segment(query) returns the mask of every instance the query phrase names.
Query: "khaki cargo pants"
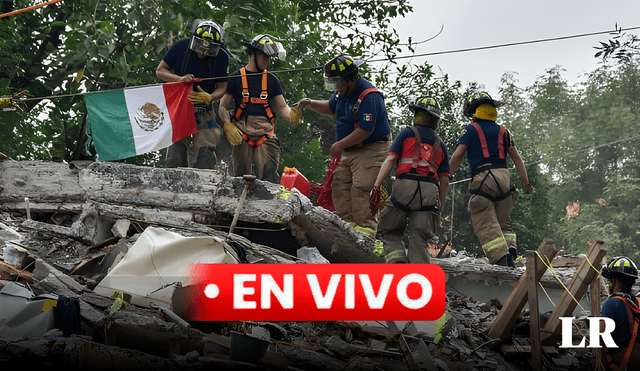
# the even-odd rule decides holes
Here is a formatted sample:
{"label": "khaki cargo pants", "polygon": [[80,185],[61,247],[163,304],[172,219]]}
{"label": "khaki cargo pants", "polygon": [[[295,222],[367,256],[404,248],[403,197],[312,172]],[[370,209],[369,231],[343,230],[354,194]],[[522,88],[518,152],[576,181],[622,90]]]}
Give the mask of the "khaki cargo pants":
{"label": "khaki cargo pants", "polygon": [[[280,162],[280,158],[282,150],[279,141],[275,134],[260,145],[251,146],[247,141],[243,140],[239,145],[233,146],[232,153],[232,157],[234,176],[248,175],[253,173],[254,166],[257,179],[265,180],[274,183],[280,183],[280,175],[276,172]],[[267,117],[261,116],[249,116],[238,121],[234,119],[234,124],[253,141],[257,141],[264,135],[270,131],[272,127],[271,121]]]}
{"label": "khaki cargo pants", "polygon": [[[494,264],[509,252],[509,246],[515,246],[515,234],[511,228],[510,214],[514,204],[514,195],[512,194],[501,200],[494,202],[483,196],[472,193],[468,206],[474,231],[490,263]],[[509,171],[505,169],[489,169],[474,175],[470,185],[470,189],[478,189],[493,197],[498,197],[512,188]]]}
{"label": "khaki cargo pants", "polygon": [[[396,179],[393,185],[393,192],[381,214],[376,237],[383,242],[386,263],[430,263],[430,256],[427,248],[428,244],[434,236],[436,231],[436,216],[432,211],[420,209],[424,206],[439,206],[439,190],[436,184],[428,182],[405,179]],[[405,227],[408,228],[409,241],[407,253],[402,238],[405,232]],[[391,197],[404,206],[410,211],[403,210],[393,205]]]}
{"label": "khaki cargo pants", "polygon": [[216,119],[216,113],[213,109],[204,113],[199,113],[195,114],[198,131],[197,132],[174,143],[167,149],[166,160],[166,168],[187,167],[191,167],[207,169],[213,169],[217,164],[216,148],[223,136],[221,127],[209,128],[208,121]]}
{"label": "khaki cargo pants", "polygon": [[381,167],[387,156],[391,141],[380,141],[355,148],[344,150],[339,163],[335,170],[332,185],[332,197],[336,213],[339,217],[348,222],[354,222],[359,226],[377,231],[377,219],[372,216],[369,207],[369,196]]}

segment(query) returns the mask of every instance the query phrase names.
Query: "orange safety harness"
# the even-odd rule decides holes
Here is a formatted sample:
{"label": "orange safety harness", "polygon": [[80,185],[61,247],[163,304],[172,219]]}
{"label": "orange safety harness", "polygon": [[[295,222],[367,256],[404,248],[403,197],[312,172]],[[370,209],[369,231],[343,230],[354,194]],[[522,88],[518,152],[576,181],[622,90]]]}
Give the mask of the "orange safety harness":
{"label": "orange safety harness", "polygon": [[[481,128],[477,122],[473,121],[472,124],[476,130],[478,134],[482,149],[484,158],[489,158],[490,156],[488,148],[486,139],[483,132]],[[500,131],[498,139],[498,145],[499,159],[506,159],[506,151],[504,145],[504,137],[508,130],[505,126],[500,126]]]}
{"label": "orange safety harness", "polygon": [[275,116],[268,102],[267,81],[267,70],[265,69],[262,73],[262,80],[261,93],[259,97],[251,97],[249,92],[247,79],[246,68],[244,67],[240,69],[242,85],[242,101],[236,111],[234,119],[239,120],[247,103],[260,104],[264,106],[267,116],[272,123],[272,129],[268,134],[263,136],[257,141],[253,141],[244,133],[242,133],[242,139],[252,146],[259,146],[274,135],[275,121]]}
{"label": "orange safety harness", "polygon": [[619,293],[615,293],[611,298],[622,300],[625,304],[629,319],[629,324],[631,333],[631,337],[626,350],[622,361],[620,365],[615,364],[612,357],[609,352],[608,348],[604,346],[607,361],[611,370],[617,371],[621,371],[625,369],[627,365],[636,342],[636,338],[640,321],[640,300],[634,297],[635,301],[635,305],[627,298]]}

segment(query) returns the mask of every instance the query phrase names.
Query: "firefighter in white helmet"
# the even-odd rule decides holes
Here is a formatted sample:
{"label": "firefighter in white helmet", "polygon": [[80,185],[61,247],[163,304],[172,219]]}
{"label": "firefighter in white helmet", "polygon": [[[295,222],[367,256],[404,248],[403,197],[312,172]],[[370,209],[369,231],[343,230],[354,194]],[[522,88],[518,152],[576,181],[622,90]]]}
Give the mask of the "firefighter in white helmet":
{"label": "firefighter in white helmet", "polygon": [[[248,65],[230,75],[226,91],[220,102],[220,118],[224,122],[223,129],[232,146],[233,176],[252,174],[254,166],[257,178],[275,183],[281,182],[277,171],[282,150],[278,139],[275,134],[276,113],[294,126],[299,124],[301,117],[301,111],[298,107],[290,108],[283,97],[280,81],[273,73],[267,71],[267,67],[272,57],[283,61],[287,54],[282,44],[269,34],[260,34],[248,42],[242,42],[247,48],[249,59]],[[236,109],[231,113],[226,109],[233,100]]]}

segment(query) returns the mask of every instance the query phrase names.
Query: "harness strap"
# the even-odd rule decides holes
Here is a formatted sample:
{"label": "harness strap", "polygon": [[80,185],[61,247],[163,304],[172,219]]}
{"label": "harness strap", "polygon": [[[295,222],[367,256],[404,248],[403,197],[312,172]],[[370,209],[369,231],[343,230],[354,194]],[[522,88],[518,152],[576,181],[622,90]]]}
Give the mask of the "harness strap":
{"label": "harness strap", "polygon": [[242,133],[242,139],[247,142],[247,143],[253,147],[257,147],[261,145],[267,140],[272,136],[266,135],[262,136],[259,140],[255,141],[255,142],[251,140],[250,139],[246,134]]}
{"label": "harness strap", "polygon": [[[430,173],[434,175],[437,174],[437,170],[439,165],[437,162],[437,155],[440,150],[440,140],[437,135],[431,149],[430,158],[428,161],[420,161],[421,157],[420,154],[422,147],[422,143],[418,128],[414,126],[410,126],[414,134],[416,141],[414,156],[412,160],[411,172],[417,173],[417,166],[426,166],[428,165]],[[401,159],[400,163],[407,163],[407,161],[403,162]]]}
{"label": "harness strap", "polygon": [[[359,109],[361,103],[364,97],[368,94],[372,92],[377,92],[381,94],[382,95],[376,88],[368,88],[361,93],[353,107],[352,111],[353,111],[354,126],[354,130],[360,127],[359,123],[357,120],[357,113]],[[365,143],[361,142],[357,144],[358,147],[362,147]]]}
{"label": "harness strap", "polygon": [[402,173],[397,176],[397,179],[405,179],[423,182],[427,182],[432,183],[439,187],[439,181],[432,176],[414,173]]}
{"label": "harness strap", "polygon": [[[404,212],[409,213],[413,211],[408,208],[408,207],[402,204],[393,198],[391,198],[391,203],[392,201],[393,206],[403,211]],[[423,206],[418,210],[415,211],[430,211],[437,214],[439,213],[439,209],[436,205],[433,205],[429,206]]]}
{"label": "harness strap", "polygon": [[261,93],[259,97],[250,97],[246,72],[246,68],[242,67],[240,70],[242,85],[242,94],[243,98],[241,103],[237,109],[234,118],[239,120],[247,103],[258,104],[262,104],[264,107],[268,118],[272,121],[273,126],[275,123],[275,116],[268,102],[267,81],[267,70],[265,69],[262,73],[262,78]]}
{"label": "harness strap", "polygon": [[[490,156],[487,143],[486,138],[483,131],[480,126],[477,122],[473,121],[472,124],[476,130],[478,134],[482,149],[484,159],[489,158]],[[500,126],[500,130],[498,138],[498,153],[500,159],[506,159],[506,153],[504,143],[504,139],[505,135],[508,131],[505,126]]]}
{"label": "harness strap", "polygon": [[[488,199],[494,203],[505,199],[509,197],[515,190],[515,186],[512,186],[507,192],[503,192],[501,188],[490,169],[488,171],[485,175],[482,181],[477,189],[469,189],[469,193],[477,195],[484,197]],[[485,192],[480,190],[486,179],[490,175],[493,177],[496,184],[501,192],[498,196],[492,196]],[[482,170],[487,170],[486,168]]]}

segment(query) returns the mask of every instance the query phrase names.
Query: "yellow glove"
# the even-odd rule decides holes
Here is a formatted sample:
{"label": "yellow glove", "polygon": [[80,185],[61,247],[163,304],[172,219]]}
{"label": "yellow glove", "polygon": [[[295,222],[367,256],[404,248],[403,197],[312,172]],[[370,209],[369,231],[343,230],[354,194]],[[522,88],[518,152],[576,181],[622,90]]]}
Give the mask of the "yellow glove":
{"label": "yellow glove", "polygon": [[228,122],[223,125],[223,130],[229,142],[233,145],[239,145],[242,141],[242,135],[239,129],[232,122]]}
{"label": "yellow glove", "polygon": [[290,120],[291,124],[295,127],[300,123],[302,115],[302,109],[297,106],[290,109]]}
{"label": "yellow glove", "polygon": [[205,91],[198,85],[197,87],[199,91],[199,92],[194,91],[190,92],[188,98],[191,102],[193,104],[209,105],[210,104],[212,100],[210,94]]}

